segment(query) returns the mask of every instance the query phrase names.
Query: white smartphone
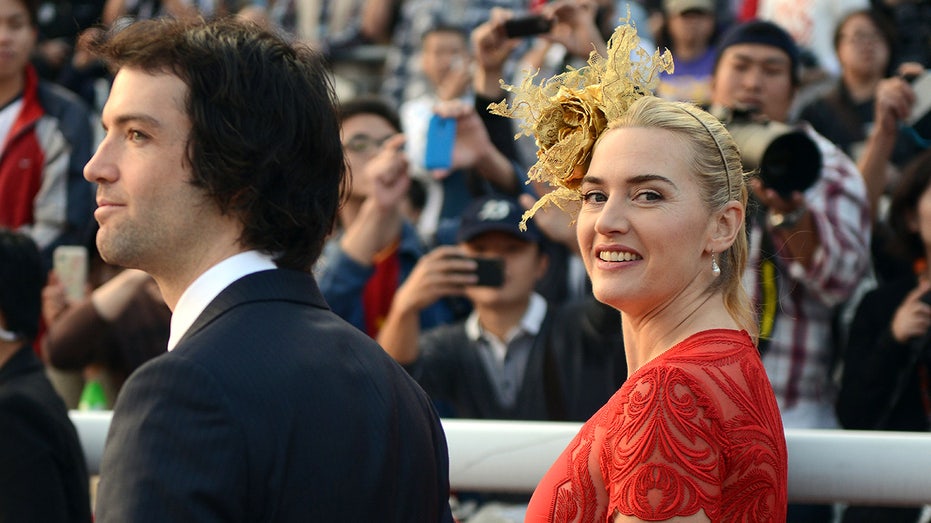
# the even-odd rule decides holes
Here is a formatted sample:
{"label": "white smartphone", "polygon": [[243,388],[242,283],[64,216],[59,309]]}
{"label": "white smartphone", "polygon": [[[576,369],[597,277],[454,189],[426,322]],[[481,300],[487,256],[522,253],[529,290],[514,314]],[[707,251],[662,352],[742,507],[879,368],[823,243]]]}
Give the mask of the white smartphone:
{"label": "white smartphone", "polygon": [[913,80],[911,84],[916,96],[915,102],[912,108],[911,112],[906,121],[907,125],[913,125],[931,110],[931,73],[925,72],[920,76]]}
{"label": "white smartphone", "polygon": [[75,301],[84,298],[88,269],[88,252],[86,247],[74,245],[63,245],[55,248],[53,252],[53,268],[57,277],[64,287],[68,300]]}

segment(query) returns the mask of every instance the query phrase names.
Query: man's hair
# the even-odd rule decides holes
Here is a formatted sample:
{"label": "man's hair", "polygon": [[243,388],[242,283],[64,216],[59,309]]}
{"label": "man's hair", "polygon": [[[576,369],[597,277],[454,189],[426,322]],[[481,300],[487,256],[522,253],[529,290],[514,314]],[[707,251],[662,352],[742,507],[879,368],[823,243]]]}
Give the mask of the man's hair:
{"label": "man's hair", "polygon": [[373,115],[383,118],[396,132],[401,132],[401,122],[398,114],[384,99],[374,96],[363,96],[343,102],[340,106],[339,117],[341,123],[355,116],[362,115]]}
{"label": "man's hair", "polygon": [[137,22],[86,44],[115,70],[125,67],[156,74],[173,74],[182,80],[189,90],[184,104],[192,125],[187,147],[187,159],[192,167],[192,185],[204,190],[223,213],[235,215],[244,226],[240,240],[245,246],[273,255],[278,266],[309,272],[333,226],[346,180],[346,167],[341,144],[334,91],[322,58],[308,47],[293,46],[280,37],[253,24],[229,18],[210,22],[163,18]]}
{"label": "man's hair", "polygon": [[33,340],[38,334],[41,309],[41,293],[46,281],[46,274],[42,259],[37,246],[31,238],[22,233],[0,228],[0,311],[5,319],[7,330]]}

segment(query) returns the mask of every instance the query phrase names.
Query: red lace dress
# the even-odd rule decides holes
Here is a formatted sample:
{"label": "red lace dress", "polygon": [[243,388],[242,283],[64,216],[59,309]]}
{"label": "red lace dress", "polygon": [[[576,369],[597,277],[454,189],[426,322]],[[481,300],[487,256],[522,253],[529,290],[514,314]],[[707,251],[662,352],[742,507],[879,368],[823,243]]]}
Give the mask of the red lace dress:
{"label": "red lace dress", "polygon": [[587,422],[538,484],[526,513],[526,522],[611,522],[616,512],[651,522],[692,515],[703,509],[712,522],[785,522],[787,498],[787,458],[784,431],[775,398],[757,350],[746,332],[720,329],[702,332],[691,336],[637,370],[611,399]]}

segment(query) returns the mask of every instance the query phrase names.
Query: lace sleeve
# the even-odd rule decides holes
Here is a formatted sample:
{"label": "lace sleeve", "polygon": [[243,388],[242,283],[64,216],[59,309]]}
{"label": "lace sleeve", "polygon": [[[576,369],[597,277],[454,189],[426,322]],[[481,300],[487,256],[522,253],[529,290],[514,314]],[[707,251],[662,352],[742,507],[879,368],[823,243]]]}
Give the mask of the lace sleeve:
{"label": "lace sleeve", "polygon": [[621,513],[647,520],[663,520],[678,516],[690,516],[703,509],[708,517],[716,521],[722,492],[726,440],[717,406],[710,400],[701,383],[681,368],[658,366],[641,375],[628,387],[620,403],[623,407],[611,421],[606,433],[611,435],[601,458],[601,466],[606,482],[609,499],[607,514]]}

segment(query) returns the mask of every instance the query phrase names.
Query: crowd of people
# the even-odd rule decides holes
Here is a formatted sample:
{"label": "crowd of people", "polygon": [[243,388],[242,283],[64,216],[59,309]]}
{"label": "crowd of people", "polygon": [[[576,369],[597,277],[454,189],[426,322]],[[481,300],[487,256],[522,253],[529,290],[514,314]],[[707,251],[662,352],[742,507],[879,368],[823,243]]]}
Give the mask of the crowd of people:
{"label": "crowd of people", "polygon": [[[0,1],[0,137],[0,419],[18,429],[0,437],[0,483],[28,477],[36,488],[0,488],[0,519],[64,521],[96,521],[247,520],[589,521],[594,519],[711,521],[745,519],[799,522],[918,521],[921,509],[787,504],[784,428],[931,431],[931,231],[931,150],[931,42],[900,26],[931,24],[931,9],[919,1],[657,0],[362,0]],[[445,417],[586,422],[533,494],[449,491],[446,445],[439,419]],[[67,409],[114,409],[96,500],[87,500],[87,475]],[[793,180],[795,164],[768,149],[787,130],[806,147],[808,181]],[[79,295],[68,292],[74,267],[56,263],[60,246],[83,247]],[[514,36],[512,22],[533,15],[546,21],[534,34]],[[763,136],[761,147],[731,126],[734,117]],[[448,144],[435,140],[437,120],[456,128]],[[438,146],[449,160],[439,168],[426,160]],[[53,501],[36,503],[35,492],[58,492]]]}

